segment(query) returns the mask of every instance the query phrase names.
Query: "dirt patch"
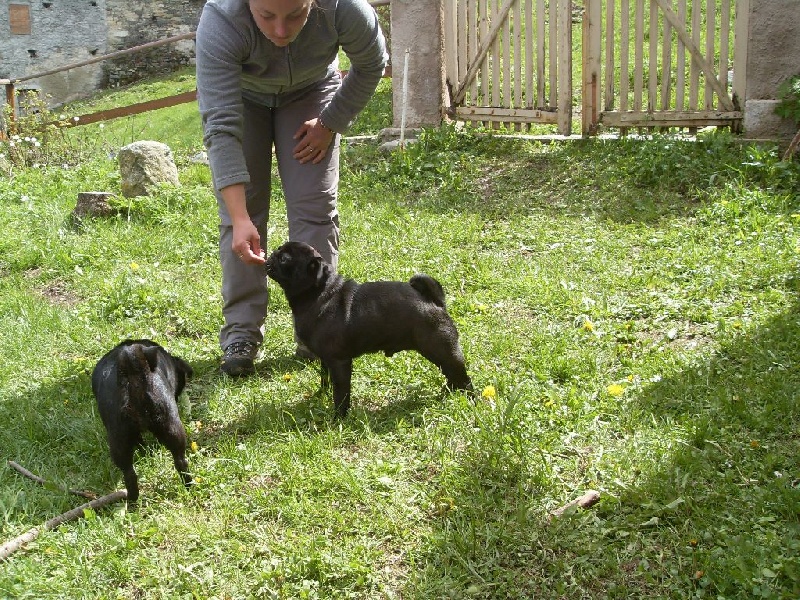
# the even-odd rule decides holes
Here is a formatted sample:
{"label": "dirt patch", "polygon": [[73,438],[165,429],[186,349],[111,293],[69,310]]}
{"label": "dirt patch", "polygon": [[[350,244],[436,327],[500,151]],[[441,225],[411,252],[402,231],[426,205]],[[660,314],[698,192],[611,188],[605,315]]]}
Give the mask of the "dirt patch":
{"label": "dirt patch", "polygon": [[81,299],[75,294],[67,289],[65,285],[61,282],[52,282],[38,291],[49,303],[53,305],[73,307],[79,303]]}

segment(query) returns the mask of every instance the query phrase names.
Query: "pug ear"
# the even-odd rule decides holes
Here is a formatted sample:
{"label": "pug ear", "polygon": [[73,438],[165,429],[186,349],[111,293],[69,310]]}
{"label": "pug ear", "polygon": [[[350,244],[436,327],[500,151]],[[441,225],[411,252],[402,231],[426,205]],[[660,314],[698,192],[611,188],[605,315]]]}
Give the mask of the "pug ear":
{"label": "pug ear", "polygon": [[308,266],[308,274],[315,278],[316,282],[319,283],[326,278],[330,271],[330,267],[321,257],[317,256],[312,258]]}

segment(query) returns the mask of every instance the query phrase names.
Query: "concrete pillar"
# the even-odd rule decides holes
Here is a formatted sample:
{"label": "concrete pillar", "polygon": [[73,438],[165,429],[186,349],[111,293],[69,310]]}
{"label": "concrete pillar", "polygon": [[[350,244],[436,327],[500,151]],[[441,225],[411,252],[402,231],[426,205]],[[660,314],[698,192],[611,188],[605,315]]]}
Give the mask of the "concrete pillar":
{"label": "concrete pillar", "polygon": [[797,30],[800,19],[800,2],[796,0],[750,0],[750,27],[745,94],[744,137],[752,139],[790,140],[797,130],[797,125],[789,119],[784,119],[775,114],[774,110],[778,103],[778,87],[789,77],[800,74],[800,35]]}
{"label": "concrete pillar", "polygon": [[393,127],[400,127],[403,108],[403,75],[406,52],[408,48],[408,68],[405,124],[407,128],[436,127],[440,125],[443,115],[445,84],[443,26],[443,9],[442,0],[391,0],[391,47],[393,107]]}

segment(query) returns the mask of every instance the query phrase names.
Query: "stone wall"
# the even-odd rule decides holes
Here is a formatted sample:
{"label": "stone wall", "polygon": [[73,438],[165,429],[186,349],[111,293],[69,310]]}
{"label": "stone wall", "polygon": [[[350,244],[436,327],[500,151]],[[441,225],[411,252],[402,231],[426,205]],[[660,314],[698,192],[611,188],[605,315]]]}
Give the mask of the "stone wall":
{"label": "stone wall", "polygon": [[746,80],[744,134],[747,138],[758,139],[785,140],[791,139],[797,129],[796,124],[775,114],[774,110],[778,103],[778,88],[787,79],[800,73],[800,0],[751,0],[749,45]]}
{"label": "stone wall", "polygon": [[[402,115],[405,107],[405,125],[409,128],[438,125],[444,116],[445,86],[443,33],[443,13],[441,1],[391,0],[391,48],[393,103],[393,123],[396,128],[401,125]],[[406,49],[408,54],[407,94],[403,95],[403,74],[406,62]]]}
{"label": "stone wall", "polygon": [[[13,79],[48,71],[68,64],[83,62],[94,57],[191,31],[196,27],[205,0],[0,0],[0,79]],[[182,65],[191,63],[194,58],[194,41],[190,39],[108,61],[104,61],[21,83],[20,88],[38,89],[52,106],[87,95],[102,87],[125,84],[150,75],[169,72]],[[21,7],[29,16],[30,32],[26,34],[12,33],[9,15],[12,8],[18,15]]]}
{"label": "stone wall", "polygon": [[[205,0],[107,0],[107,34],[110,51],[133,47],[195,30]],[[123,56],[103,63],[103,86],[124,85],[148,76],[170,72],[181,66],[192,63],[194,59],[194,40],[189,39],[152,49]]]}

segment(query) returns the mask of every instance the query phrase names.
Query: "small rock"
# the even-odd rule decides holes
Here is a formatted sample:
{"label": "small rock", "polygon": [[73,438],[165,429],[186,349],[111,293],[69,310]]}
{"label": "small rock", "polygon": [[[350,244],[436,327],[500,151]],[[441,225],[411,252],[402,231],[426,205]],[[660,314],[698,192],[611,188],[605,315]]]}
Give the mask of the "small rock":
{"label": "small rock", "polygon": [[108,200],[115,195],[109,192],[91,191],[89,192],[79,192],[77,198],[77,202],[72,214],[79,219],[86,216],[99,217],[110,216],[116,212],[114,208],[110,205]]}

